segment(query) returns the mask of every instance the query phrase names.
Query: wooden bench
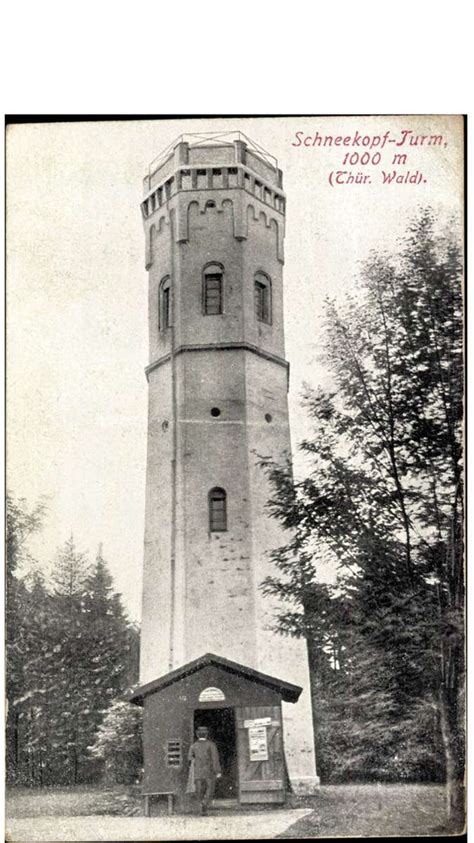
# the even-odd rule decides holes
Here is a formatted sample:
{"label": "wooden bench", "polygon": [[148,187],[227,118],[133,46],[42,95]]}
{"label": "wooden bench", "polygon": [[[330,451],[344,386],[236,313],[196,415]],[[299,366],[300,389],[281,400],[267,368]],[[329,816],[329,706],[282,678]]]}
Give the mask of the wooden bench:
{"label": "wooden bench", "polygon": [[143,793],[144,801],[144,812],[146,817],[150,817],[150,799],[153,797],[162,797],[166,796],[168,801],[168,814],[170,817],[173,813],[175,792],[150,792],[148,793]]}

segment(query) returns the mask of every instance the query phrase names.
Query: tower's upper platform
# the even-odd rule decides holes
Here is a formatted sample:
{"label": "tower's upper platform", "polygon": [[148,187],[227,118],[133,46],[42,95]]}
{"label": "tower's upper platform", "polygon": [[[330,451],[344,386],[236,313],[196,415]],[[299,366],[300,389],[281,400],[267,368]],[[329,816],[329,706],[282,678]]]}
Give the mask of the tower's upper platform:
{"label": "tower's upper platform", "polygon": [[148,172],[144,179],[144,199],[142,203],[142,212],[145,219],[158,207],[167,203],[170,198],[179,191],[242,188],[284,215],[285,199],[282,187],[282,173],[278,166],[277,159],[241,132],[222,132],[218,133],[198,133],[181,135],[149,165]]}

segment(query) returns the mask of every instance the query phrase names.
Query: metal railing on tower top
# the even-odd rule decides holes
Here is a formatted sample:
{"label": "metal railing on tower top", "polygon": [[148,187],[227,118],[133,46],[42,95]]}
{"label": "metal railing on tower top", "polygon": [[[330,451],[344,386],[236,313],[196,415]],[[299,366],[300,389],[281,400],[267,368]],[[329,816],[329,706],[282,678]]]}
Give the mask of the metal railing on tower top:
{"label": "metal railing on tower top", "polygon": [[206,132],[184,133],[180,135],[154,158],[148,167],[147,174],[150,178],[153,174],[170,155],[178,143],[183,142],[189,143],[192,148],[203,146],[231,146],[235,140],[240,140],[246,143],[247,147],[262,158],[265,162],[276,169],[278,169],[278,163],[277,158],[267,151],[260,145],[243,133],[239,131],[227,131],[223,132]]}

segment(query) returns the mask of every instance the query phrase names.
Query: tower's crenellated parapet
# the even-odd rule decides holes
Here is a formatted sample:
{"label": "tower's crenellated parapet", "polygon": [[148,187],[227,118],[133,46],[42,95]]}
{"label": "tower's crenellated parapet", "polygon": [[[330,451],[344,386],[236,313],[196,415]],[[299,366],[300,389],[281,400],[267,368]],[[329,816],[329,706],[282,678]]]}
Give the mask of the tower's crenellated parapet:
{"label": "tower's crenellated parapet", "polygon": [[176,242],[185,242],[189,240],[189,211],[194,205],[197,212],[204,215],[210,208],[222,213],[226,207],[231,209],[235,239],[247,239],[249,210],[253,211],[253,219],[262,221],[274,230],[278,259],[283,262],[284,217],[286,200],[282,187],[282,174],[271,157],[265,152],[265,158],[249,147],[245,141],[238,139],[231,143],[191,146],[188,141],[180,141],[151,166],[149,174],[144,178],[144,197],[141,206],[147,236],[146,266],[149,266],[153,256],[152,242],[173,215],[175,222],[173,234]]}

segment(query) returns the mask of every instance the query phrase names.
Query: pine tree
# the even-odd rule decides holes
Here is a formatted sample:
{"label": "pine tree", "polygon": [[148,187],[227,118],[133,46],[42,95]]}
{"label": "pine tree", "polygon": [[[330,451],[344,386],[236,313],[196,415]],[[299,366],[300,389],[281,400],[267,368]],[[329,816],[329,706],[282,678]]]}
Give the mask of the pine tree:
{"label": "pine tree", "polygon": [[100,760],[104,766],[105,779],[110,782],[128,784],[136,781],[140,775],[143,762],[142,747],[142,709],[122,700],[115,700],[108,708],[89,748],[91,756]]}
{"label": "pine tree", "polygon": [[123,694],[137,669],[130,664],[136,656],[136,632],[129,627],[119,595],[113,591],[113,582],[100,548],[94,564],[90,566],[85,555],[76,551],[72,536],[61,552],[53,576],[55,607],[54,623],[56,694],[57,703],[54,719],[58,726],[54,744],[62,755],[62,764],[66,781],[72,784],[98,776],[97,764],[92,763],[87,747],[93,742],[95,733],[112,701]]}
{"label": "pine tree", "polygon": [[[46,511],[46,502],[43,498],[31,509],[25,501],[7,493],[6,502],[6,683],[7,709],[6,740],[6,771],[8,781],[30,783],[38,778],[38,772],[34,760],[25,754],[28,741],[26,725],[32,718],[32,707],[41,697],[42,686],[37,682],[38,676],[28,669],[31,653],[31,643],[35,636],[35,615],[31,611],[31,593],[23,579],[25,571],[35,563],[29,551],[28,542],[30,536],[40,530]],[[36,608],[41,613],[43,595],[40,591],[38,574],[38,587],[35,592]]]}
{"label": "pine tree", "polygon": [[55,724],[54,749],[58,754],[58,769],[62,770],[64,783],[76,784],[80,778],[81,735],[84,715],[87,710],[87,669],[88,651],[87,628],[84,622],[84,609],[86,597],[86,583],[90,568],[86,555],[77,551],[72,534],[58,554],[55,567],[50,580],[54,599],[53,634],[55,643],[51,655],[51,673],[54,680],[54,708],[52,718]]}
{"label": "pine tree", "polygon": [[35,786],[50,784],[70,784],[98,778],[103,766],[87,751],[107,710],[138,678],[138,629],[128,622],[100,548],[94,566],[89,565],[86,555],[77,550],[72,536],[58,552],[55,568],[49,582],[45,579],[29,554],[28,537],[40,528],[44,510],[43,501],[31,510],[24,501],[9,497],[7,514],[7,687],[8,707],[7,730],[7,775],[9,781]]}
{"label": "pine tree", "polygon": [[15,707],[18,713],[21,738],[20,742],[21,750],[20,767],[23,772],[23,780],[30,785],[46,785],[55,766],[54,754],[51,750],[53,721],[51,715],[52,702],[55,698],[54,675],[52,669],[52,660],[55,648],[54,629],[51,622],[54,610],[53,601],[46,588],[44,577],[38,570],[24,579],[25,595],[20,622],[23,628],[26,648],[22,669],[24,677],[24,695],[15,701]]}
{"label": "pine tree", "polygon": [[86,591],[84,605],[84,626],[86,631],[88,646],[87,660],[84,666],[84,687],[87,698],[81,739],[82,753],[92,743],[95,732],[112,701],[121,696],[127,688],[130,670],[129,660],[133,654],[133,637],[122,606],[120,595],[113,591],[113,581],[102,555],[102,547],[100,547],[92,570],[86,581]]}

